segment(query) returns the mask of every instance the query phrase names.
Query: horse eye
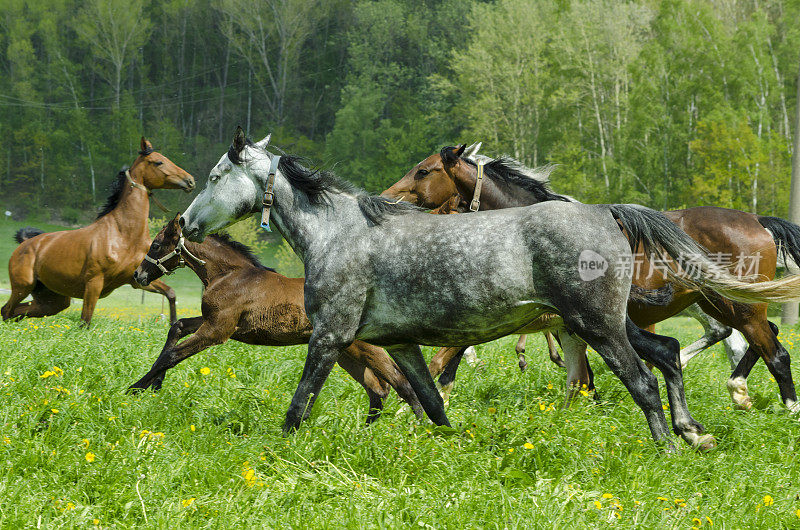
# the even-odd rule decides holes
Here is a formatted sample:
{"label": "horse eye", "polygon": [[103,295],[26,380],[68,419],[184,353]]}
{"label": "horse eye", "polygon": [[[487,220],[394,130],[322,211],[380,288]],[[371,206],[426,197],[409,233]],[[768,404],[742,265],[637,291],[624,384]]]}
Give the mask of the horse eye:
{"label": "horse eye", "polygon": [[163,164],[163,162],[161,161],[155,161],[153,162],[152,162],[155,166],[159,166]]}
{"label": "horse eye", "polygon": [[212,175],[210,176],[210,180],[211,182],[215,182],[220,179],[219,175]]}
{"label": "horse eye", "polygon": [[423,178],[429,174],[429,171],[421,168],[421,169],[418,170],[415,176],[417,178]]}
{"label": "horse eye", "polygon": [[156,242],[153,242],[150,249],[158,251],[160,247],[160,244]]}

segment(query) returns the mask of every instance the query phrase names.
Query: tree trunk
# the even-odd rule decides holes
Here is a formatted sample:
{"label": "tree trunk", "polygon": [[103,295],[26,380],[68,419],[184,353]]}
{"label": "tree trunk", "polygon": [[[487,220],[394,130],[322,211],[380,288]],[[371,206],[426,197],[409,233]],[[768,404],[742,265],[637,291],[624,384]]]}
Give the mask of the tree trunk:
{"label": "tree trunk", "polygon": [[[796,224],[800,224],[800,64],[798,70],[797,85],[796,89],[797,93],[795,119],[795,126],[792,157],[792,169],[790,193],[789,216],[789,221]],[[781,317],[783,325],[795,325],[798,320],[798,302],[791,302],[783,304]],[[787,263],[787,272],[795,275],[799,272],[797,266]]]}

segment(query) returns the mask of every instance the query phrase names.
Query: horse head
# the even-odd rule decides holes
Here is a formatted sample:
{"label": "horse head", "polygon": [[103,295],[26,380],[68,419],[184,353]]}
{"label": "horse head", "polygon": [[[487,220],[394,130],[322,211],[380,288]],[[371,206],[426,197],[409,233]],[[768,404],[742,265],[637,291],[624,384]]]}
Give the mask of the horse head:
{"label": "horse head", "polygon": [[188,193],[194,189],[195,185],[194,177],[162,154],[154,150],[150,142],[142,136],[140,147],[139,156],[134,163],[131,169],[132,176],[137,180],[141,179],[142,184],[149,189],[181,189]]}

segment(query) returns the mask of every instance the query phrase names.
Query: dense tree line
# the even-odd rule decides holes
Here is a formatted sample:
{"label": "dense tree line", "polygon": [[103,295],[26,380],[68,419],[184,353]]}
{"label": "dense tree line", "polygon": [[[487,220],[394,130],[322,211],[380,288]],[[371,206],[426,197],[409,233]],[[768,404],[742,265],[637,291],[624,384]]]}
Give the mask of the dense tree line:
{"label": "dense tree line", "polygon": [[[400,177],[412,165],[443,145],[483,140],[486,153],[507,153],[533,165],[555,163],[554,188],[589,202],[638,202],[663,209],[711,203],[785,217],[788,204],[792,127],[800,43],[798,2],[751,0],[672,0],[628,2],[609,0],[356,0],[165,0],[54,0],[44,3],[21,0],[0,0],[0,206],[22,214],[44,208],[69,221],[81,221],[103,200],[107,184],[119,168],[134,158],[140,134],[151,138],[156,147],[204,182],[205,174],[225,149],[237,123],[259,137],[270,130],[277,145],[326,165],[370,190],[379,190]],[[175,209],[189,200],[178,193],[160,194]]]}

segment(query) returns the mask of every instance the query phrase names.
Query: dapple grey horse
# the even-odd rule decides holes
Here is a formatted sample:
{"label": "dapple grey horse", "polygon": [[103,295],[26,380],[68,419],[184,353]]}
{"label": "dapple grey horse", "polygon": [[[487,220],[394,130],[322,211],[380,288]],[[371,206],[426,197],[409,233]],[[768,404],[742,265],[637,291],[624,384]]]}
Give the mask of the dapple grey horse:
{"label": "dapple grey horse", "polygon": [[[273,157],[266,149],[269,137],[257,143],[250,142],[239,127],[230,148],[211,171],[207,186],[182,215],[185,237],[195,241],[264,209],[262,219],[269,217],[305,264],[305,306],[314,328],[303,373],[286,416],[284,431],[293,431],[307,416],[341,350],[357,339],[385,346],[412,384],[429,418],[438,425],[449,425],[441,399],[428,372],[418,344],[464,346],[490,341],[509,334],[542,330],[540,315],[556,312],[561,318],[546,321],[566,345],[584,340],[595,349],[624,384],[643,411],[654,439],[672,446],[655,376],[638,360],[637,351],[661,370],[666,381],[674,431],[695,447],[710,448],[716,442],[690,414],[685,399],[676,340],[639,330],[625,314],[631,283],[630,272],[598,273],[605,266],[631,256],[631,247],[616,223],[621,218],[631,238],[657,253],[662,249],[671,257],[690,256],[702,284],[733,297],[758,300],[767,287],[763,282],[758,289],[732,277],[705,257],[698,245],[660,213],[636,205],[590,205],[560,202],[461,216],[431,216],[408,204],[368,195],[327,172],[306,170],[294,156]],[[797,294],[797,280],[768,286]],[[675,275],[674,281],[697,282]]]}

